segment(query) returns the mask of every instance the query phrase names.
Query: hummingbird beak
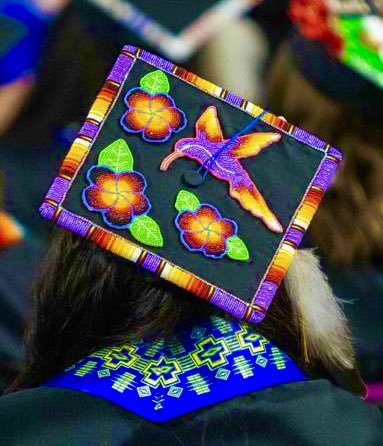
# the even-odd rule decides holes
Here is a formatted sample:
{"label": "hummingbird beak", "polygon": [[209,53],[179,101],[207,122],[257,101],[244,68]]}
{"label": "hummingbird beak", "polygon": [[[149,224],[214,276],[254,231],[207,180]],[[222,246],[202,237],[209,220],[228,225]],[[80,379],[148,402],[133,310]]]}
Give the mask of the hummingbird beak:
{"label": "hummingbird beak", "polygon": [[176,160],[183,157],[184,155],[182,151],[180,150],[175,149],[174,151],[170,153],[167,157],[164,158],[160,165],[160,170],[163,171],[167,171],[172,163]]}

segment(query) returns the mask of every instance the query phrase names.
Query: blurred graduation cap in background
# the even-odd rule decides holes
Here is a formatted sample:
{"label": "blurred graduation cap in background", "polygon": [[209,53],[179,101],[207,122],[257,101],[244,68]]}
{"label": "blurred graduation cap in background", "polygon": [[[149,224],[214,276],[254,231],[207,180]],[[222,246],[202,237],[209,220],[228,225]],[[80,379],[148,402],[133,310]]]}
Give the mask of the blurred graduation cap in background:
{"label": "blurred graduation cap in background", "polygon": [[[95,33],[103,32],[107,27],[109,39],[111,33],[119,42],[120,46],[128,42],[132,44],[145,45],[178,62],[186,60],[192,56],[199,46],[203,44],[218,31],[224,30],[225,25],[245,14],[264,0],[198,0],[194,1],[180,0],[162,0],[158,3],[147,0],[82,0],[77,2],[86,18],[87,25],[92,27]],[[120,25],[117,30],[115,21]],[[110,20],[109,25],[105,18]]]}
{"label": "blurred graduation cap in background", "polygon": [[323,93],[343,103],[349,104],[352,108],[364,114],[371,120],[380,121],[383,114],[382,104],[383,100],[383,2],[379,0],[366,1],[346,0],[342,1],[332,0],[291,0],[290,5],[290,16],[294,24],[296,32],[290,40],[290,44],[298,67],[304,76]]}

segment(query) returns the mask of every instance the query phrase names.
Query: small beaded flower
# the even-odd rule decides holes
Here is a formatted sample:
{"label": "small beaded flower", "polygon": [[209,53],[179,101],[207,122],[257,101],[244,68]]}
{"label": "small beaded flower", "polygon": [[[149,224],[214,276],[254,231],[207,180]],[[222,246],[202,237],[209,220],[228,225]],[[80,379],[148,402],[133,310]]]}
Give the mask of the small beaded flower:
{"label": "small beaded flower", "polygon": [[94,166],[88,171],[87,178],[91,185],[84,189],[83,194],[83,201],[86,207],[92,211],[97,211],[101,213],[106,224],[119,229],[128,227],[135,217],[144,215],[148,213],[151,207],[149,200],[144,194],[146,187],[146,181],[142,174],[135,171],[116,173],[109,168],[100,166]]}
{"label": "small beaded flower", "polygon": [[121,120],[122,127],[128,132],[139,133],[145,141],[158,143],[167,141],[170,137],[172,133],[177,133],[185,127],[187,121],[185,115],[180,109],[176,107],[175,103],[171,96],[163,93],[151,94],[141,88],[134,88],[128,92],[125,100],[128,110],[123,116]]}
{"label": "small beaded flower", "polygon": [[206,204],[201,204],[195,212],[187,211],[179,214],[176,219],[176,225],[181,233],[181,241],[190,251],[201,251],[205,256],[215,258],[221,258],[225,256],[227,251],[227,239],[236,236],[237,232],[237,225],[233,220],[222,218],[217,209],[210,205]]}

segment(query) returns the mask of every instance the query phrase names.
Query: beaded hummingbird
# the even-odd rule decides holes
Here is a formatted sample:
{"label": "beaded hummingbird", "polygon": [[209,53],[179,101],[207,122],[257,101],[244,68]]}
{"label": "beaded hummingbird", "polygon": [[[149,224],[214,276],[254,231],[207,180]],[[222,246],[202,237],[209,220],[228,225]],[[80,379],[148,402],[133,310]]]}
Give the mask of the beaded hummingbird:
{"label": "beaded hummingbird", "polygon": [[196,134],[195,138],[184,138],[177,141],[172,152],[161,161],[160,169],[165,172],[175,160],[184,157],[195,160],[213,176],[228,183],[230,196],[239,202],[242,208],[250,212],[254,217],[258,218],[272,231],[278,233],[283,232],[283,227],[269,207],[247,171],[241,164],[240,160],[258,155],[262,150],[279,141],[281,137],[279,133],[267,132],[258,132],[240,136],[232,141],[224,138],[216,107],[210,105],[201,115],[195,123]]}

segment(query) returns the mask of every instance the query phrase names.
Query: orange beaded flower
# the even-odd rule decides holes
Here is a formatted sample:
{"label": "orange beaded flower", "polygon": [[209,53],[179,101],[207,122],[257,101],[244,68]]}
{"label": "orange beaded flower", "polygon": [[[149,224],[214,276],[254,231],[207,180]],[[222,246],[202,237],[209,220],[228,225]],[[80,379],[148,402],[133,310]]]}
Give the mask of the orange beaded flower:
{"label": "orange beaded flower", "polygon": [[117,173],[106,167],[93,166],[88,172],[87,177],[91,185],[84,189],[83,194],[83,201],[86,207],[92,211],[97,211],[101,213],[106,224],[112,227],[120,229],[126,228],[131,224],[135,217],[147,214],[151,207],[149,200],[144,194],[146,187],[146,181],[142,174],[138,172],[132,171]]}
{"label": "orange beaded flower", "polygon": [[177,108],[174,101],[170,95],[162,93],[151,94],[140,88],[132,88],[125,97],[125,102],[129,110],[123,116],[121,120],[121,125],[127,132],[140,133],[144,140],[150,142],[166,142],[170,137],[172,133],[177,133],[185,127],[187,122],[184,112]]}
{"label": "orange beaded flower", "polygon": [[222,218],[218,210],[213,206],[206,204],[201,204],[194,212],[188,211],[180,213],[176,219],[176,226],[181,233],[181,240],[185,247],[192,251],[201,251],[205,256],[215,258],[221,258],[225,256],[227,251],[227,239],[236,236],[238,228],[236,223],[233,220]]}

